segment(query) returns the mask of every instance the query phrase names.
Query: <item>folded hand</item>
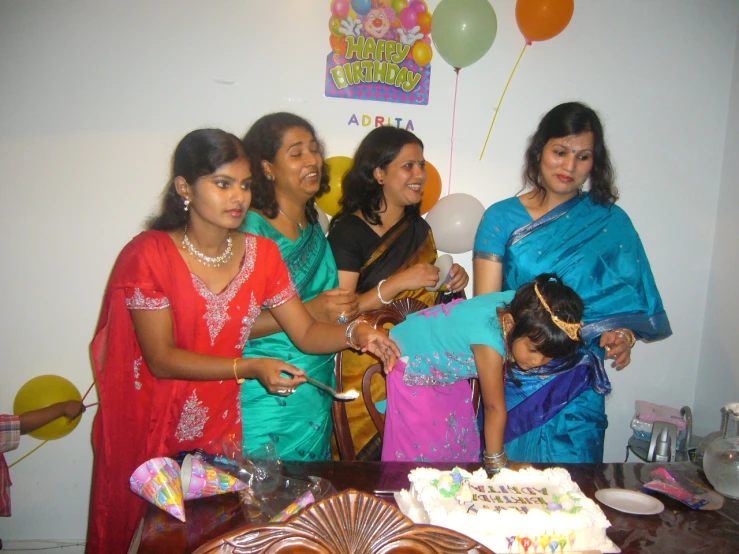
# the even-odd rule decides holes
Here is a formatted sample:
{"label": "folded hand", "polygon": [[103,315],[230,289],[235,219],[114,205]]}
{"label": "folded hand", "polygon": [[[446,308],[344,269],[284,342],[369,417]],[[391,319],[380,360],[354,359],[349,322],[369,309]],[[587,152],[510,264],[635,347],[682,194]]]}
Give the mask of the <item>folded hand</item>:
{"label": "folded hand", "polygon": [[631,345],[624,335],[614,330],[603,332],[600,339],[600,346],[606,349],[606,354],[605,358],[613,360],[612,367],[619,371],[628,366],[631,360]]}

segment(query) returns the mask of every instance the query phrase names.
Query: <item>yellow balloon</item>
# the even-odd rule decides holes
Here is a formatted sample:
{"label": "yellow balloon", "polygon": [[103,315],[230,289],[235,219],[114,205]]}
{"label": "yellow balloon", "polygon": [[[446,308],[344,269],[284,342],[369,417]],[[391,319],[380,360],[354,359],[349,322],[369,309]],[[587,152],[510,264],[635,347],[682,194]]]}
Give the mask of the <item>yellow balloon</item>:
{"label": "yellow balloon", "polygon": [[[14,400],[13,408],[14,414],[19,415],[34,410],[45,408],[53,404],[70,400],[82,400],[81,394],[72,382],[62,377],[53,375],[43,375],[31,379],[20,388]],[[61,417],[28,434],[40,440],[54,440],[65,436],[75,429],[80,420],[80,416],[70,421],[66,416]]]}
{"label": "yellow balloon", "polygon": [[316,203],[324,212],[332,217],[336,215],[340,209],[340,200],[343,194],[342,185],[344,177],[353,164],[352,158],[344,156],[334,156],[325,160],[328,167],[329,181],[330,191],[315,199]]}

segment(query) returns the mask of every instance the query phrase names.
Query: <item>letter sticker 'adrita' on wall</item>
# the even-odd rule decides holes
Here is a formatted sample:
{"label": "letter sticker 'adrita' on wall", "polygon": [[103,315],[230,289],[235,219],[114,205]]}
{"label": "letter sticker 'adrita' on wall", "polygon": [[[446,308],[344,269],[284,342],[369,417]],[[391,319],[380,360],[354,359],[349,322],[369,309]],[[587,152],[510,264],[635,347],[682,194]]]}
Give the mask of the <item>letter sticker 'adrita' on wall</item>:
{"label": "letter sticker 'adrita' on wall", "polygon": [[329,22],[331,51],[327,57],[325,91],[326,97],[332,97],[423,105],[428,104],[431,68],[430,64],[433,54],[430,34],[432,17],[425,0],[330,0],[331,16]]}

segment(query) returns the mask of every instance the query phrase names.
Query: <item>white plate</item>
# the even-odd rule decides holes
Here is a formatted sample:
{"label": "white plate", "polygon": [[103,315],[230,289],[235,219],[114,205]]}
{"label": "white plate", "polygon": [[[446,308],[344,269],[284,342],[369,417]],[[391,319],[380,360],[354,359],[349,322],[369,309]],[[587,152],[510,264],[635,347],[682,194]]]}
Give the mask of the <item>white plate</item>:
{"label": "white plate", "polygon": [[614,509],[627,513],[641,515],[652,515],[661,513],[664,509],[663,503],[657,499],[653,497],[637,491],[623,489],[612,488],[608,489],[602,489],[595,492],[595,498],[602,503]]}

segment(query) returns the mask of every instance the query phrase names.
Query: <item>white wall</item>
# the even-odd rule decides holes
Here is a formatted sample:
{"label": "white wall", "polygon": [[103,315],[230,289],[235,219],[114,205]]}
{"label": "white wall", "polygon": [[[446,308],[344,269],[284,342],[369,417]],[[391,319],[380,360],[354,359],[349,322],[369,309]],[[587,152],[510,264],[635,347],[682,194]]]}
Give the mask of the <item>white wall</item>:
{"label": "white wall", "polygon": [[[241,135],[259,115],[272,110],[291,110],[313,119],[328,145],[329,155],[349,155],[368,129],[346,126],[353,113],[410,118],[447,185],[454,74],[438,55],[434,58],[430,104],[419,107],[323,98],[324,59],[328,53],[329,0],[111,2],[90,0],[0,2],[0,178],[3,190],[0,217],[4,270],[0,274],[0,322],[3,338],[0,409],[10,412],[16,391],[31,377],[45,373],[64,375],[84,391],[92,380],[87,348],[95,326],[105,282],[117,253],[155,206],[166,179],[171,152],[181,136],[197,126],[220,126]],[[724,266],[710,267],[719,190],[727,197],[732,166],[722,169],[722,161],[736,151],[737,74],[733,80],[733,138],[727,139],[727,120],[735,58],[739,4],[734,0],[608,0],[578,2],[572,22],[560,37],[529,47],[509,90],[483,162],[478,157],[497,101],[523,44],[515,22],[513,1],[491,0],[498,17],[499,33],[489,54],[460,74],[452,191],[472,193],[486,205],[518,191],[524,144],[542,114],[562,100],[583,99],[601,112],[618,172],[622,202],[643,237],[676,337],[662,343],[636,346],[633,365],[621,373],[611,372],[615,391],[607,403],[610,420],[606,458],[621,461],[636,398],[678,406],[693,402],[710,275],[719,278]],[[90,445],[91,412],[73,434],[49,444],[12,470],[14,518],[0,521],[0,535],[4,540],[34,538],[80,539],[84,537],[92,455]],[[28,436],[8,459],[12,463],[39,443]],[[470,255],[456,256],[471,271]]]}
{"label": "white wall", "polygon": [[[705,309],[703,330],[697,372],[697,383],[694,403],[695,431],[699,434],[705,434],[719,429],[720,419],[719,408],[729,402],[739,401],[739,351],[737,347],[737,320],[739,312],[739,293],[737,289],[739,272],[739,189],[736,184],[739,173],[739,73],[739,55],[735,55],[733,67],[733,77],[727,121],[719,195],[718,209],[715,221],[716,229],[708,283],[708,298]],[[739,51],[739,43],[735,43],[734,52]]]}

